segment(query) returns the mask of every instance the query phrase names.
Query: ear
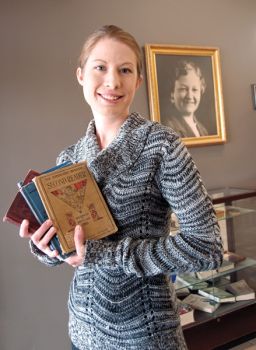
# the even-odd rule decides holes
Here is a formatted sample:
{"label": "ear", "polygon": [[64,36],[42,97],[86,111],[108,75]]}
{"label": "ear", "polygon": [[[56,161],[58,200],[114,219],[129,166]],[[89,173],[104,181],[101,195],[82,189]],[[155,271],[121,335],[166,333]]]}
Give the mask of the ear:
{"label": "ear", "polygon": [[140,75],[137,80],[136,87],[137,90],[141,85],[143,81],[143,77],[144,76]]}
{"label": "ear", "polygon": [[84,82],[84,78],[82,68],[80,67],[78,67],[76,71],[76,73],[77,79],[79,84],[83,86]]}
{"label": "ear", "polygon": [[170,99],[171,103],[175,104],[174,103],[174,93],[171,93],[170,95]]}

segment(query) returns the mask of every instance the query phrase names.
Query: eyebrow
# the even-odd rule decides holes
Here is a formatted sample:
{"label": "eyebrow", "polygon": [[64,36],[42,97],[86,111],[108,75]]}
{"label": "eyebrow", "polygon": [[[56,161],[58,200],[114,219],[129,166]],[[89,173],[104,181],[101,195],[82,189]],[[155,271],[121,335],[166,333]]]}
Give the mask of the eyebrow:
{"label": "eyebrow", "polygon": [[[102,59],[94,59],[93,61],[94,63],[99,62],[107,64],[107,61],[106,61]],[[124,62],[120,64],[120,66],[127,65],[135,66],[134,65],[132,62]]]}

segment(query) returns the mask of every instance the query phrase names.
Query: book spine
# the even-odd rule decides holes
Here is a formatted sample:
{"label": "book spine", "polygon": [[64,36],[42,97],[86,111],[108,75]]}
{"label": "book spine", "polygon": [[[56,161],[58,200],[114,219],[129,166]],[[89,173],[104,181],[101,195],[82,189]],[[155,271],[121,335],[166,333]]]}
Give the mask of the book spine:
{"label": "book spine", "polygon": [[[34,183],[34,182],[30,183],[26,186],[21,186],[20,191],[31,210],[34,215],[39,223],[41,224],[47,220],[48,216],[43,205],[43,203],[37,191],[37,189]],[[58,237],[55,235],[51,240],[49,244],[51,250],[57,250],[60,256],[64,259],[69,256],[67,254],[63,254]]]}
{"label": "book spine", "polygon": [[41,173],[42,174],[44,174],[49,173],[64,167],[71,165],[72,163],[71,161],[67,161],[65,162],[60,164],[46,170]]}
{"label": "book spine", "polygon": [[[43,186],[41,186],[41,180],[39,177],[34,179],[34,184],[38,192],[38,196],[39,196],[42,203],[45,202],[46,204],[47,200],[47,195],[44,190]],[[46,212],[48,216],[52,221],[53,222],[53,226],[56,228],[57,232],[60,231],[60,228],[57,220],[56,220],[52,206],[48,203],[47,207],[45,207]],[[67,253],[68,253],[69,248],[64,238],[64,237],[61,236],[57,238],[62,252]]]}
{"label": "book spine", "polygon": [[40,224],[44,223],[48,218],[48,217],[45,211],[43,204],[39,195],[33,182],[29,184],[21,187],[20,191],[30,208],[34,215],[37,219]]}

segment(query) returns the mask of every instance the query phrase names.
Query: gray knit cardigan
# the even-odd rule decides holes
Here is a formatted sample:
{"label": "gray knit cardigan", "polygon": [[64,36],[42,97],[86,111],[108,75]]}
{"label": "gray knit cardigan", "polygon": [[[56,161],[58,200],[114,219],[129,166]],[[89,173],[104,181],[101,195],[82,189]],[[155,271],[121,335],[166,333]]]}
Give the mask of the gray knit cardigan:
{"label": "gray knit cardigan", "polygon": [[[98,241],[87,241],[87,251],[84,264],[76,269],[70,290],[69,303],[69,331],[72,342],[81,350],[152,350],[181,350],[186,348],[177,310],[176,298],[173,285],[170,280],[170,275],[185,272],[213,269],[221,264],[222,247],[217,220],[212,205],[193,160],[177,135],[170,129],[160,124],[146,120],[136,113],[132,113],[124,123],[114,141],[105,150],[100,150],[96,138],[94,120],[89,123],[86,136],[60,154],[57,164],[68,160],[75,162],[86,160],[106,199],[118,227],[118,233]],[[52,259],[43,254],[31,243],[32,252],[45,264],[53,266],[61,263],[57,258]],[[175,236],[169,236],[170,222],[170,215],[173,211],[177,214],[181,231]]]}

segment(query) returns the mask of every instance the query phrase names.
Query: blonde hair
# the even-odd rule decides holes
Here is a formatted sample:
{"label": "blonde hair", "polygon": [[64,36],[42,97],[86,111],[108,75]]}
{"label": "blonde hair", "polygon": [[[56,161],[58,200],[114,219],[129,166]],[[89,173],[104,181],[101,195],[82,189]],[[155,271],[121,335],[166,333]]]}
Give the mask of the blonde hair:
{"label": "blonde hair", "polygon": [[96,45],[101,39],[108,38],[112,38],[125,44],[131,48],[134,53],[136,57],[137,65],[137,72],[139,77],[142,73],[142,53],[140,47],[135,39],[132,35],[120,28],[114,25],[104,25],[89,36],[83,45],[81,53],[78,60],[78,65],[82,70],[91,52]]}

